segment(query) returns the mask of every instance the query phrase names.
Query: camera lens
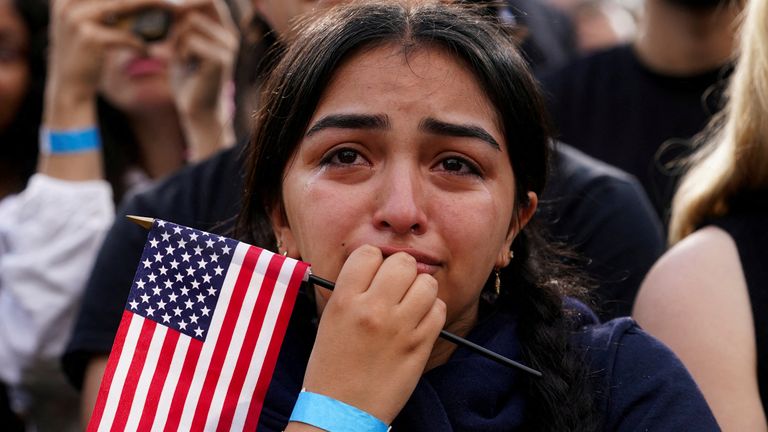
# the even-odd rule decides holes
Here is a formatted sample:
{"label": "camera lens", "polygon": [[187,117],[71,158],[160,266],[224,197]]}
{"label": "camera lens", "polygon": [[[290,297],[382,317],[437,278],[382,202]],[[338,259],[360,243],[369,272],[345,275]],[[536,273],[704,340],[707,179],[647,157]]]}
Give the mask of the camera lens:
{"label": "camera lens", "polygon": [[171,12],[167,10],[158,8],[152,8],[139,11],[134,17],[133,24],[131,27],[131,31],[146,42],[153,42],[161,40],[167,37],[173,18]]}

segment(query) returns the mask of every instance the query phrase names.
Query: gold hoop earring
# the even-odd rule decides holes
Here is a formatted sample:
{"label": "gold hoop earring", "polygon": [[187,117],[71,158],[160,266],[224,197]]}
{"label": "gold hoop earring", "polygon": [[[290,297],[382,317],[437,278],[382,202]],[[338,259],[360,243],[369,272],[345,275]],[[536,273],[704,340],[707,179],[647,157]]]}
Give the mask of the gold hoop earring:
{"label": "gold hoop earring", "polygon": [[281,252],[281,253],[283,257],[287,257],[288,253],[288,251],[286,250],[284,251]]}
{"label": "gold hoop earring", "polygon": [[494,288],[496,296],[500,295],[501,285],[500,275],[500,271],[498,268],[494,270],[495,274],[495,281]]}

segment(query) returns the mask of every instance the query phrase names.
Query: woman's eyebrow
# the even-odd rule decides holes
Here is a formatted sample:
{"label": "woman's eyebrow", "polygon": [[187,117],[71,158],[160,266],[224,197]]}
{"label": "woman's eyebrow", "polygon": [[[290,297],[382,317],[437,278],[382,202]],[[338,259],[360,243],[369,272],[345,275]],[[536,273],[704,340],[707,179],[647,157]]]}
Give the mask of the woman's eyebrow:
{"label": "woman's eyebrow", "polygon": [[480,126],[468,124],[461,124],[449,123],[429,117],[421,121],[419,128],[424,131],[433,134],[457,137],[466,137],[478,139],[487,143],[497,150],[501,150],[500,146],[493,136]]}
{"label": "woman's eyebrow", "polygon": [[350,129],[387,129],[391,128],[388,116],[383,114],[331,114],[323,117],[312,125],[307,131],[305,136],[308,137],[322,130],[331,128]]}

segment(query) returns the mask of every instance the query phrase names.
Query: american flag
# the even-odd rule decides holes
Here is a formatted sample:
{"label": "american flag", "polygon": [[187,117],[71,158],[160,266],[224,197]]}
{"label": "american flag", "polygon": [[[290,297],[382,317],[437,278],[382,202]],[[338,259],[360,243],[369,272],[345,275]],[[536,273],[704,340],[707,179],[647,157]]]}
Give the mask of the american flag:
{"label": "american flag", "polygon": [[255,430],[264,399],[300,284],[309,270],[307,264],[234,240],[156,219],[149,235],[127,302],[101,385],[95,408],[88,427],[88,431],[129,430],[197,431],[204,430]]}

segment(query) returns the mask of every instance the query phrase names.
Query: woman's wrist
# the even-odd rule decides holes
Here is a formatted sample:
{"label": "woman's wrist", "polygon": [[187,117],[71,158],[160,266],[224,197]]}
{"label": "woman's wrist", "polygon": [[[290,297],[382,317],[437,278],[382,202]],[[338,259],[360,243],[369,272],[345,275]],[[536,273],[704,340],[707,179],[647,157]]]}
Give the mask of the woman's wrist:
{"label": "woman's wrist", "polygon": [[297,400],[289,421],[304,423],[329,432],[351,432],[355,431],[366,432],[387,432],[390,428],[384,422],[371,414],[353,406],[327,396],[302,390]]}

